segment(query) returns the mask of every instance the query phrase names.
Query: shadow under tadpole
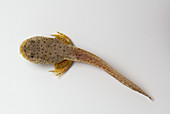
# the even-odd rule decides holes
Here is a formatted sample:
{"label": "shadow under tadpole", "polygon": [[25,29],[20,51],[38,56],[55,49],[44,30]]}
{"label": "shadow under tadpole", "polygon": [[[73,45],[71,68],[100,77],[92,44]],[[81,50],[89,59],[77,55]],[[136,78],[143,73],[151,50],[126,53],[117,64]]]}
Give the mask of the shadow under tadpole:
{"label": "shadow under tadpole", "polygon": [[55,65],[49,64],[34,64],[41,69],[46,69],[46,70],[50,69]]}

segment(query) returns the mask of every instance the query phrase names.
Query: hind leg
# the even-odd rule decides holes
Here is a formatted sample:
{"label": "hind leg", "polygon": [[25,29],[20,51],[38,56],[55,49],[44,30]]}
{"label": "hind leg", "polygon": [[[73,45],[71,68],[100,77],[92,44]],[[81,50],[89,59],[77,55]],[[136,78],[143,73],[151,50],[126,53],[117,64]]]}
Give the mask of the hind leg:
{"label": "hind leg", "polygon": [[[54,66],[55,70],[52,70],[48,72],[52,72],[56,73],[56,77],[57,76],[64,73],[65,72],[69,69],[72,64],[72,61],[68,60],[65,60],[59,63],[55,63]],[[59,32],[58,32],[55,34],[50,35],[53,36],[58,39],[65,43],[65,44],[69,45],[73,45],[71,41],[68,37],[63,34]]]}
{"label": "hind leg", "polygon": [[57,76],[66,72],[72,64],[72,61],[69,61],[65,60],[59,63],[55,63],[54,66],[55,69],[48,72],[54,72],[56,75]]}
{"label": "hind leg", "polygon": [[71,38],[69,38],[65,35],[59,32],[55,33],[57,34],[51,34],[51,36],[53,36],[58,39],[62,41],[66,44],[69,45],[73,45],[71,40],[69,39]]}

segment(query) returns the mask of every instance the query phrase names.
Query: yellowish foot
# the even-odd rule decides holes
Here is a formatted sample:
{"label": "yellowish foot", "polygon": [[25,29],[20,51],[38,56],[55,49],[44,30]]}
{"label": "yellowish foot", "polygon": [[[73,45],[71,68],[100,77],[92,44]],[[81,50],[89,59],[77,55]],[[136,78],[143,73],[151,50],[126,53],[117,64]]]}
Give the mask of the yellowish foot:
{"label": "yellowish foot", "polygon": [[59,32],[55,33],[57,34],[51,34],[51,36],[53,36],[58,39],[62,41],[66,44],[69,45],[73,45],[70,39],[71,38],[69,38],[65,35]]}
{"label": "yellowish foot", "polygon": [[54,72],[56,75],[57,76],[64,73],[68,70],[72,63],[72,61],[65,60],[59,63],[57,63],[54,65],[55,69],[56,70],[52,70],[48,72]]}

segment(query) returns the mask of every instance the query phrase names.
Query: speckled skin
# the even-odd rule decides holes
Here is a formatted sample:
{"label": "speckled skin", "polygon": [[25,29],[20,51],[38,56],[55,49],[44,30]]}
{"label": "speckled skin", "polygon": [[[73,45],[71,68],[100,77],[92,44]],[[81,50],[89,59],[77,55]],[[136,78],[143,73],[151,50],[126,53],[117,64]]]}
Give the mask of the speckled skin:
{"label": "speckled skin", "polygon": [[60,63],[66,60],[67,61],[68,60],[86,63],[89,64],[96,66],[102,69],[112,76],[120,82],[131,89],[140,93],[146,96],[151,99],[151,97],[145,93],[145,92],[132,82],[123,76],[105,62],[101,59],[95,55],[82,49],[75,47],[76,46],[67,45],[60,40],[58,39],[46,37],[38,36],[34,37],[33,37],[24,41],[23,42],[20,47],[20,51],[23,57],[31,62],[33,62],[39,64],[53,64]]}
{"label": "speckled skin", "polygon": [[67,45],[66,45],[61,41],[57,39],[53,38],[44,37],[40,36],[36,36],[26,40],[22,43],[20,47],[20,51],[24,58],[25,58],[31,62],[33,62],[37,64],[53,64],[58,63],[66,59],[67,58],[74,58],[73,52],[73,48],[75,48],[75,47]]}

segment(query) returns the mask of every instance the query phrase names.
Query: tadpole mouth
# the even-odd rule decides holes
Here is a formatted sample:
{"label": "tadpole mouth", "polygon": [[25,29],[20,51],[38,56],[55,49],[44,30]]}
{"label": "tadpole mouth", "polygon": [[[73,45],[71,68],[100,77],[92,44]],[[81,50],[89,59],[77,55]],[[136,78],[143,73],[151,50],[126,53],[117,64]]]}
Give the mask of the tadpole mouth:
{"label": "tadpole mouth", "polygon": [[23,41],[20,46],[20,53],[25,59],[29,60],[29,59],[26,54],[25,47],[26,49],[26,44],[28,39],[27,39]]}
{"label": "tadpole mouth", "polygon": [[23,57],[25,55],[24,46],[25,48],[26,41],[23,41],[20,46],[20,53]]}

